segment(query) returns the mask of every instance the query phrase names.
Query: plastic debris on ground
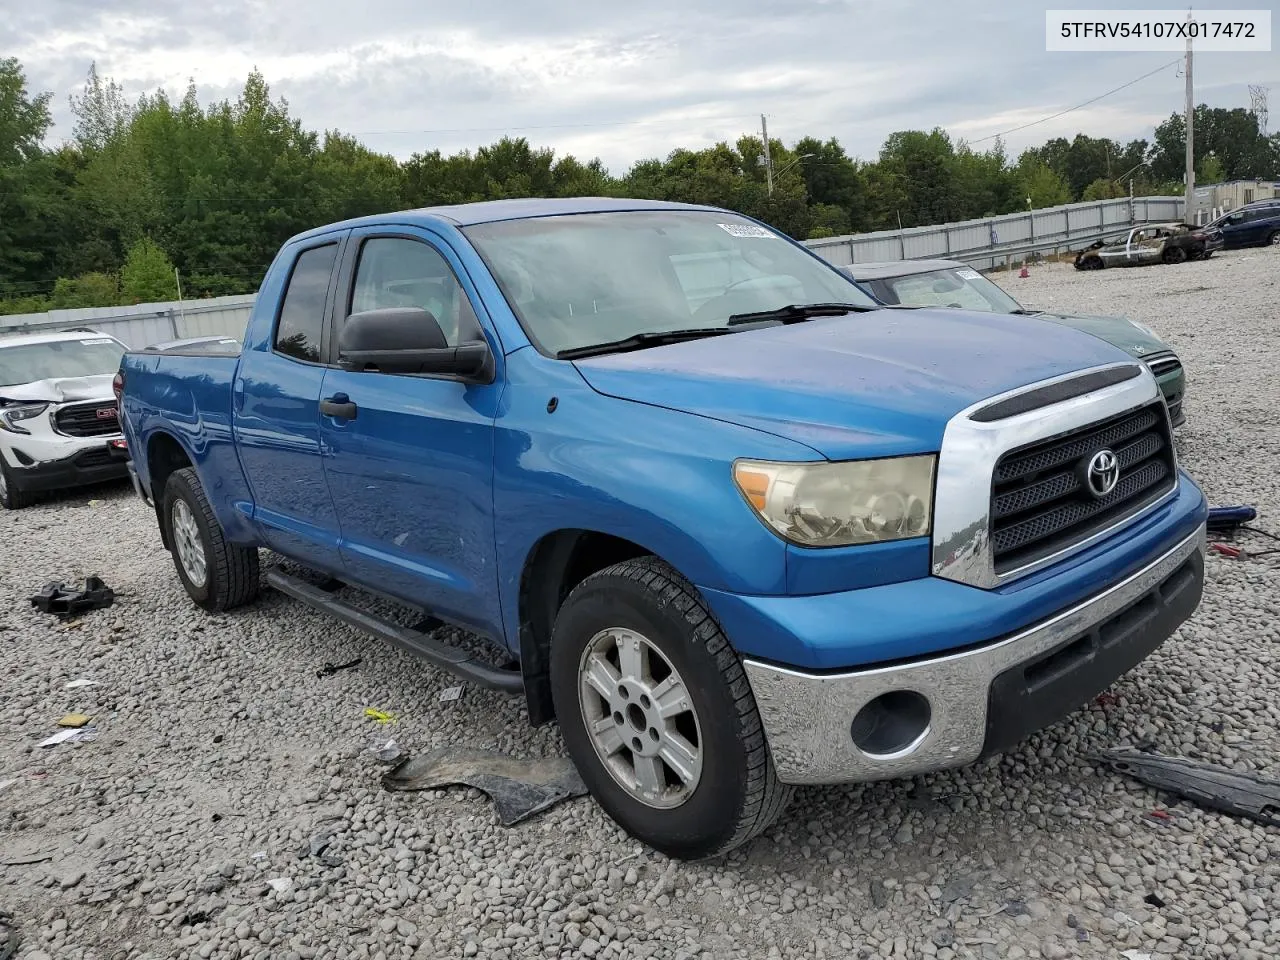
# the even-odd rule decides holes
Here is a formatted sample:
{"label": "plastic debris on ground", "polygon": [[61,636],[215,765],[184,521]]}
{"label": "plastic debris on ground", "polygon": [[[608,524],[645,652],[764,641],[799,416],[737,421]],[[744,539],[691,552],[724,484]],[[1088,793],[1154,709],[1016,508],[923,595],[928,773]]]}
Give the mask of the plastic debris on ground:
{"label": "plastic debris on ground", "polygon": [[98,681],[87,679],[76,679],[66,684],[64,689],[79,689],[98,685]]}
{"label": "plastic debris on ground", "polygon": [[332,676],[339,672],[354,669],[361,664],[362,658],[358,657],[348,662],[341,664],[335,664],[331,662],[326,662],[316,673],[317,677],[322,678]]}
{"label": "plastic debris on ground", "polygon": [[461,697],[463,690],[462,686],[458,685],[447,688],[442,691],[439,696],[439,702],[451,702],[458,701]]}
{"label": "plastic debris on ground", "polygon": [[0,909],[0,960],[9,960],[16,955],[19,944],[19,935],[15,924],[12,915]]}
{"label": "plastic debris on ground", "polygon": [[378,723],[383,724],[393,724],[397,722],[393,714],[370,707],[364,708],[364,715]]}
{"label": "plastic debris on ground", "polygon": [[1280,826],[1280,782],[1252,774],[1240,773],[1223,767],[1179,757],[1169,757],[1128,750],[1102,752],[1098,757],[1113,769],[1153,787],[1170,792],[1205,807],[1270,825]]}
{"label": "plastic debris on ground", "polygon": [[92,576],[87,578],[82,589],[74,590],[62,583],[54,582],[47,583],[40,592],[30,598],[31,605],[43,612],[53,614],[61,618],[71,618],[90,610],[110,607],[115,601],[115,592],[98,577]]}
{"label": "plastic debris on ground", "polygon": [[343,862],[341,857],[331,851],[335,836],[331,831],[322,831],[312,836],[308,844],[300,849],[298,857],[305,859],[309,857],[317,859],[325,866],[331,868],[341,866]]}
{"label": "plastic debris on ground", "polygon": [[390,791],[417,791],[457,785],[471,786],[484,792],[492,799],[500,824],[510,827],[567,799],[586,795],[586,787],[569,759],[560,757],[530,760],[517,759],[496,752],[456,747],[442,747],[416,758],[408,759],[383,777],[383,787]]}
{"label": "plastic debris on ground", "polygon": [[67,742],[89,742],[96,739],[98,730],[94,727],[81,727],[79,728],[65,728],[52,735],[40,743],[40,747],[50,747]]}
{"label": "plastic debris on ground", "polygon": [[378,760],[383,763],[392,763],[396,762],[404,757],[405,752],[395,740],[381,735],[377,735],[369,739],[367,750]]}

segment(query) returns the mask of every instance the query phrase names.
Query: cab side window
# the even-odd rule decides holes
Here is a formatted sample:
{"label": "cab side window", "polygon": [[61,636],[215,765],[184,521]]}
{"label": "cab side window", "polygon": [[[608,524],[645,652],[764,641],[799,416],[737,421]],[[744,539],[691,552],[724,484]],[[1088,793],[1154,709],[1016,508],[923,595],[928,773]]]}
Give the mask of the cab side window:
{"label": "cab side window", "polygon": [[321,333],[325,322],[324,311],[330,278],[337,251],[337,244],[332,243],[309,249],[300,254],[293,268],[283,300],[273,346],[275,352],[306,362],[319,363],[321,356]]}
{"label": "cab side window", "polygon": [[450,346],[455,346],[461,341],[475,340],[481,336],[479,325],[466,294],[444,257],[431,246],[421,241],[399,237],[375,237],[364,241],[360,253],[352,292],[351,313],[394,307],[421,307],[437,320]]}

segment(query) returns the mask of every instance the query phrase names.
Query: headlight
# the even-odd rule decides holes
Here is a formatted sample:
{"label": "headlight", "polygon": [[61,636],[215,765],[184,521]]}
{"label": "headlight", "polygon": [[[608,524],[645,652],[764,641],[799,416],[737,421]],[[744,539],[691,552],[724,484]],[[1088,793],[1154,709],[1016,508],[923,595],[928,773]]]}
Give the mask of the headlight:
{"label": "headlight", "polygon": [[803,546],[824,547],[881,542],[923,536],[930,532],[932,495],[936,456],[930,455],[832,463],[780,463],[741,460],[735,463],[733,472],[736,485],[761,518],[783,538]]}
{"label": "headlight", "polygon": [[17,405],[0,409],[0,428],[6,429],[12,432],[29,434],[28,430],[18,424],[22,421],[30,419],[40,415],[48,408],[49,403],[36,403]]}
{"label": "headlight", "polygon": [[1154,338],[1158,339],[1158,336],[1153,329],[1146,325],[1136,321],[1130,320],[1129,321],[1132,325],[1145,334]]}

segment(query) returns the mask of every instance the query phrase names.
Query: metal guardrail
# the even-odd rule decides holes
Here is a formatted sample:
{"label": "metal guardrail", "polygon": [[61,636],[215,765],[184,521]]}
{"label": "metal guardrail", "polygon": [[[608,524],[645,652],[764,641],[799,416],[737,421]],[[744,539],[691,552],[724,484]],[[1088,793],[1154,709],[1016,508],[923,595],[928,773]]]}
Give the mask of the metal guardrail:
{"label": "metal guardrail", "polygon": [[958,260],[985,267],[1025,253],[1091,243],[1136,224],[1182,220],[1183,199],[1175,197],[1146,197],[1079,203],[957,223],[804,241],[806,246],[836,265],[864,262],[938,258]]}

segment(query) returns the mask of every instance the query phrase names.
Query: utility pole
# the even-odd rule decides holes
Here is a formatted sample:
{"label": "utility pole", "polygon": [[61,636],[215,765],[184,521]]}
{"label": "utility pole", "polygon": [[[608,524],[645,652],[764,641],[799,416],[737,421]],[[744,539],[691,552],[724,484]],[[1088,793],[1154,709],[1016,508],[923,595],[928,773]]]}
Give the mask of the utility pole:
{"label": "utility pole", "polygon": [[[1185,87],[1186,91],[1185,114],[1186,141],[1185,154],[1185,194],[1184,221],[1190,225],[1192,218],[1192,211],[1194,203],[1195,180],[1194,159],[1194,118],[1193,63],[1192,40],[1189,34],[1186,44],[1185,71]],[[1190,12],[1188,18],[1189,23],[1191,19]]]}
{"label": "utility pole", "polygon": [[766,177],[767,193],[770,198],[773,193],[773,173],[766,117],[762,113],[761,122],[764,162]]}

